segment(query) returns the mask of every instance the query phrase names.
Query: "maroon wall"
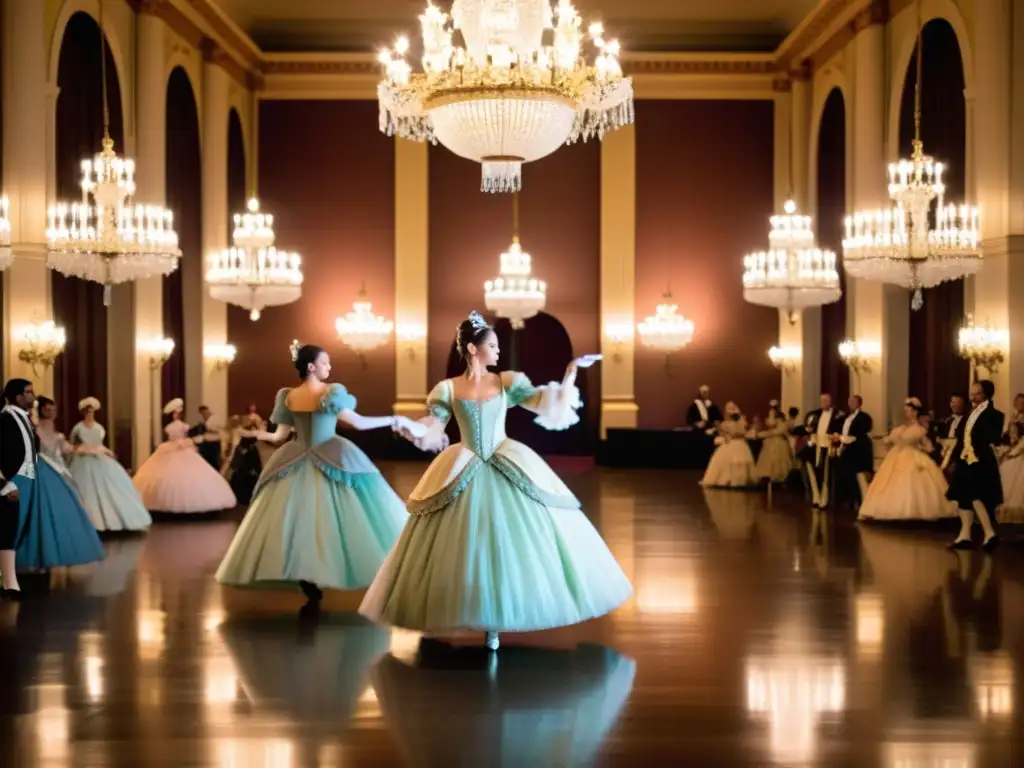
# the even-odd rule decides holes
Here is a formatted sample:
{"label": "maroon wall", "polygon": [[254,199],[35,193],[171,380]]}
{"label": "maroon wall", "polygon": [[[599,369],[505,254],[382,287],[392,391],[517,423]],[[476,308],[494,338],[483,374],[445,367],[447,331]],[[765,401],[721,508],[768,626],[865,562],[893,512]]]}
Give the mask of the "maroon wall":
{"label": "maroon wall", "polygon": [[733,400],[749,415],[765,411],[767,401],[779,394],[779,377],[765,353],[778,339],[777,310],[747,304],[742,297],[742,256],[749,251],[766,248],[773,197],[773,109],[771,101],[644,101],[636,104],[637,223],[636,258],[636,312],[638,321],[651,314],[668,284],[681,313],[695,322],[696,332],[692,345],[673,355],[667,372],[664,354],[637,346],[635,381],[640,427],[655,428],[681,425],[697,386],[708,383],[718,403]]}
{"label": "maroon wall", "polygon": [[246,312],[229,312],[229,338],[238,348],[238,358],[229,370],[229,404],[233,414],[254,402],[268,416],[277,389],[297,382],[288,352],[292,338],[326,347],[334,365],[333,379],[343,383],[358,397],[360,412],[371,414],[390,412],[394,397],[394,348],[391,342],[368,354],[365,369],[355,354],[340,343],[334,329],[335,318],[349,312],[361,284],[365,280],[376,313],[394,318],[394,140],[379,133],[375,101],[265,101],[260,104],[259,158],[259,195],[263,209],[275,216],[278,247],[302,253],[305,279],[302,299],[293,304],[266,310],[258,323],[249,321]]}

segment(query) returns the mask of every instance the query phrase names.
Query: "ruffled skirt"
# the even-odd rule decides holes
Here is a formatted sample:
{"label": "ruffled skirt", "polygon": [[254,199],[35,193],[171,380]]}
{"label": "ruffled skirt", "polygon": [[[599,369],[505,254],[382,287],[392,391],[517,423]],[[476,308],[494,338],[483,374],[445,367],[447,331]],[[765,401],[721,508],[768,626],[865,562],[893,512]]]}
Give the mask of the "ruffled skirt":
{"label": "ruffled skirt", "polygon": [[788,437],[784,435],[771,435],[763,440],[762,447],[757,460],[755,470],[755,477],[768,480],[774,483],[781,483],[786,481],[794,469],[794,457]]}
{"label": "ruffled skirt", "polygon": [[129,475],[116,460],[106,455],[83,453],[73,455],[70,470],[92,524],[98,531],[139,531],[148,529],[152,523],[152,519]]}
{"label": "ruffled skirt", "polygon": [[917,449],[898,445],[888,453],[870,485],[859,512],[859,518],[887,521],[934,520],[956,517],[956,505],[946,499],[947,483],[942,472],[930,456]]}
{"label": "ruffled skirt", "polygon": [[191,440],[163,442],[154,453],[140,467],[133,480],[146,509],[169,513],[205,513],[234,508],[238,504],[228,481],[204,459],[200,455]]}
{"label": "ruffled skirt", "polygon": [[1024,453],[1005,458],[1000,465],[1000,476],[1002,484],[1004,501],[997,511],[998,523],[1024,523]]}
{"label": "ruffled skirt", "polygon": [[745,488],[757,485],[753,455],[746,440],[741,438],[734,438],[716,448],[714,452],[701,482],[703,486],[714,488]]}
{"label": "ruffled skirt", "polygon": [[29,568],[49,568],[80,565],[102,560],[104,556],[103,546],[80,499],[77,491],[65,475],[49,463],[45,456],[40,455],[36,468],[36,478],[31,484],[29,506],[22,505],[24,516],[21,522],[16,557],[18,566]]}
{"label": "ruffled skirt", "polygon": [[366,588],[372,581],[409,516],[402,501],[365,454],[351,442],[337,436],[310,450],[296,440],[281,447],[267,464],[256,488],[255,496],[217,572],[217,581],[233,587],[293,588],[302,580],[324,588],[347,590]]}
{"label": "ruffled skirt", "polygon": [[374,621],[403,628],[435,633],[465,630],[494,631],[533,631],[574,624],[606,614],[629,598],[633,588],[571,492],[540,457],[523,444],[506,439],[494,454],[484,461],[462,444],[451,446],[434,460],[409,500],[410,519],[366,595],[359,612]]}

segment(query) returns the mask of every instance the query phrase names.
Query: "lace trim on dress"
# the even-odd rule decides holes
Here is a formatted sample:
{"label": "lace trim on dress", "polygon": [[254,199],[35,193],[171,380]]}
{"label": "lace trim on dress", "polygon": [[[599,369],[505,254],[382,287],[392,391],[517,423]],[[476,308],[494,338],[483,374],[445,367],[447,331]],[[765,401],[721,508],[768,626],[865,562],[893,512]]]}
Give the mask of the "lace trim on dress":
{"label": "lace trim on dress", "polygon": [[445,509],[463,492],[467,489],[480,468],[485,465],[489,465],[501,473],[506,479],[527,496],[536,502],[550,508],[578,509],[582,506],[576,497],[555,494],[540,488],[511,460],[499,453],[495,453],[485,460],[476,455],[459,473],[454,480],[438,492],[426,498],[408,501],[407,508],[410,514],[418,516],[425,516]]}

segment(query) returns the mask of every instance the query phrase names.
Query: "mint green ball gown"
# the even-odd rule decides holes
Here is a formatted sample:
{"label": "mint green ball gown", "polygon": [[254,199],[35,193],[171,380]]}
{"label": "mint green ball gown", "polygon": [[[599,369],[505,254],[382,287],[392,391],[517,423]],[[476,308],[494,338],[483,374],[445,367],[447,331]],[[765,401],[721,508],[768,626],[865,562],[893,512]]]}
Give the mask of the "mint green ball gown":
{"label": "mint green ball gown", "polygon": [[443,424],[454,414],[464,442],[448,447],[433,461],[408,500],[409,518],[400,538],[365,597],[359,612],[375,622],[436,634],[470,629],[490,633],[540,630],[578,623],[610,612],[631,596],[631,585],[577,500],[553,470],[530,448],[505,436],[506,409],[519,405],[537,414],[536,423],[548,429],[565,429],[579,421],[575,412],[581,405],[577,388],[552,384],[535,388],[522,373],[504,372],[501,393],[483,402],[456,399],[450,379],[438,384],[428,398],[429,412]]}
{"label": "mint green ball gown", "polygon": [[339,412],[356,408],[356,400],[341,384],[331,384],[320,402],[320,409],[312,412],[290,411],[286,404],[289,388],[279,390],[270,421],[295,428],[295,439],[281,446],[267,463],[256,486],[252,502],[216,574],[217,582],[234,587],[296,588],[303,581],[323,588],[343,590],[362,589],[370,584],[400,532],[408,516],[403,503],[367,456],[353,443],[335,434]]}

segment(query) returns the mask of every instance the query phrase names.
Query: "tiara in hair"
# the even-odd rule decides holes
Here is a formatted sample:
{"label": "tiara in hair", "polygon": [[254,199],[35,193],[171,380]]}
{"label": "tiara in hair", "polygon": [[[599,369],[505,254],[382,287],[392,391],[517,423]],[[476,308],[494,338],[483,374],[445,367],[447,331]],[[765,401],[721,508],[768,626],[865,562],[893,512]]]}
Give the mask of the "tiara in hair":
{"label": "tiara in hair", "polygon": [[490,326],[479,312],[473,311],[469,314],[468,319],[475,330],[479,330],[490,329]]}
{"label": "tiara in hair", "polygon": [[299,351],[303,345],[297,339],[293,339],[290,345],[289,350],[290,348],[291,359],[293,363],[297,361]]}

